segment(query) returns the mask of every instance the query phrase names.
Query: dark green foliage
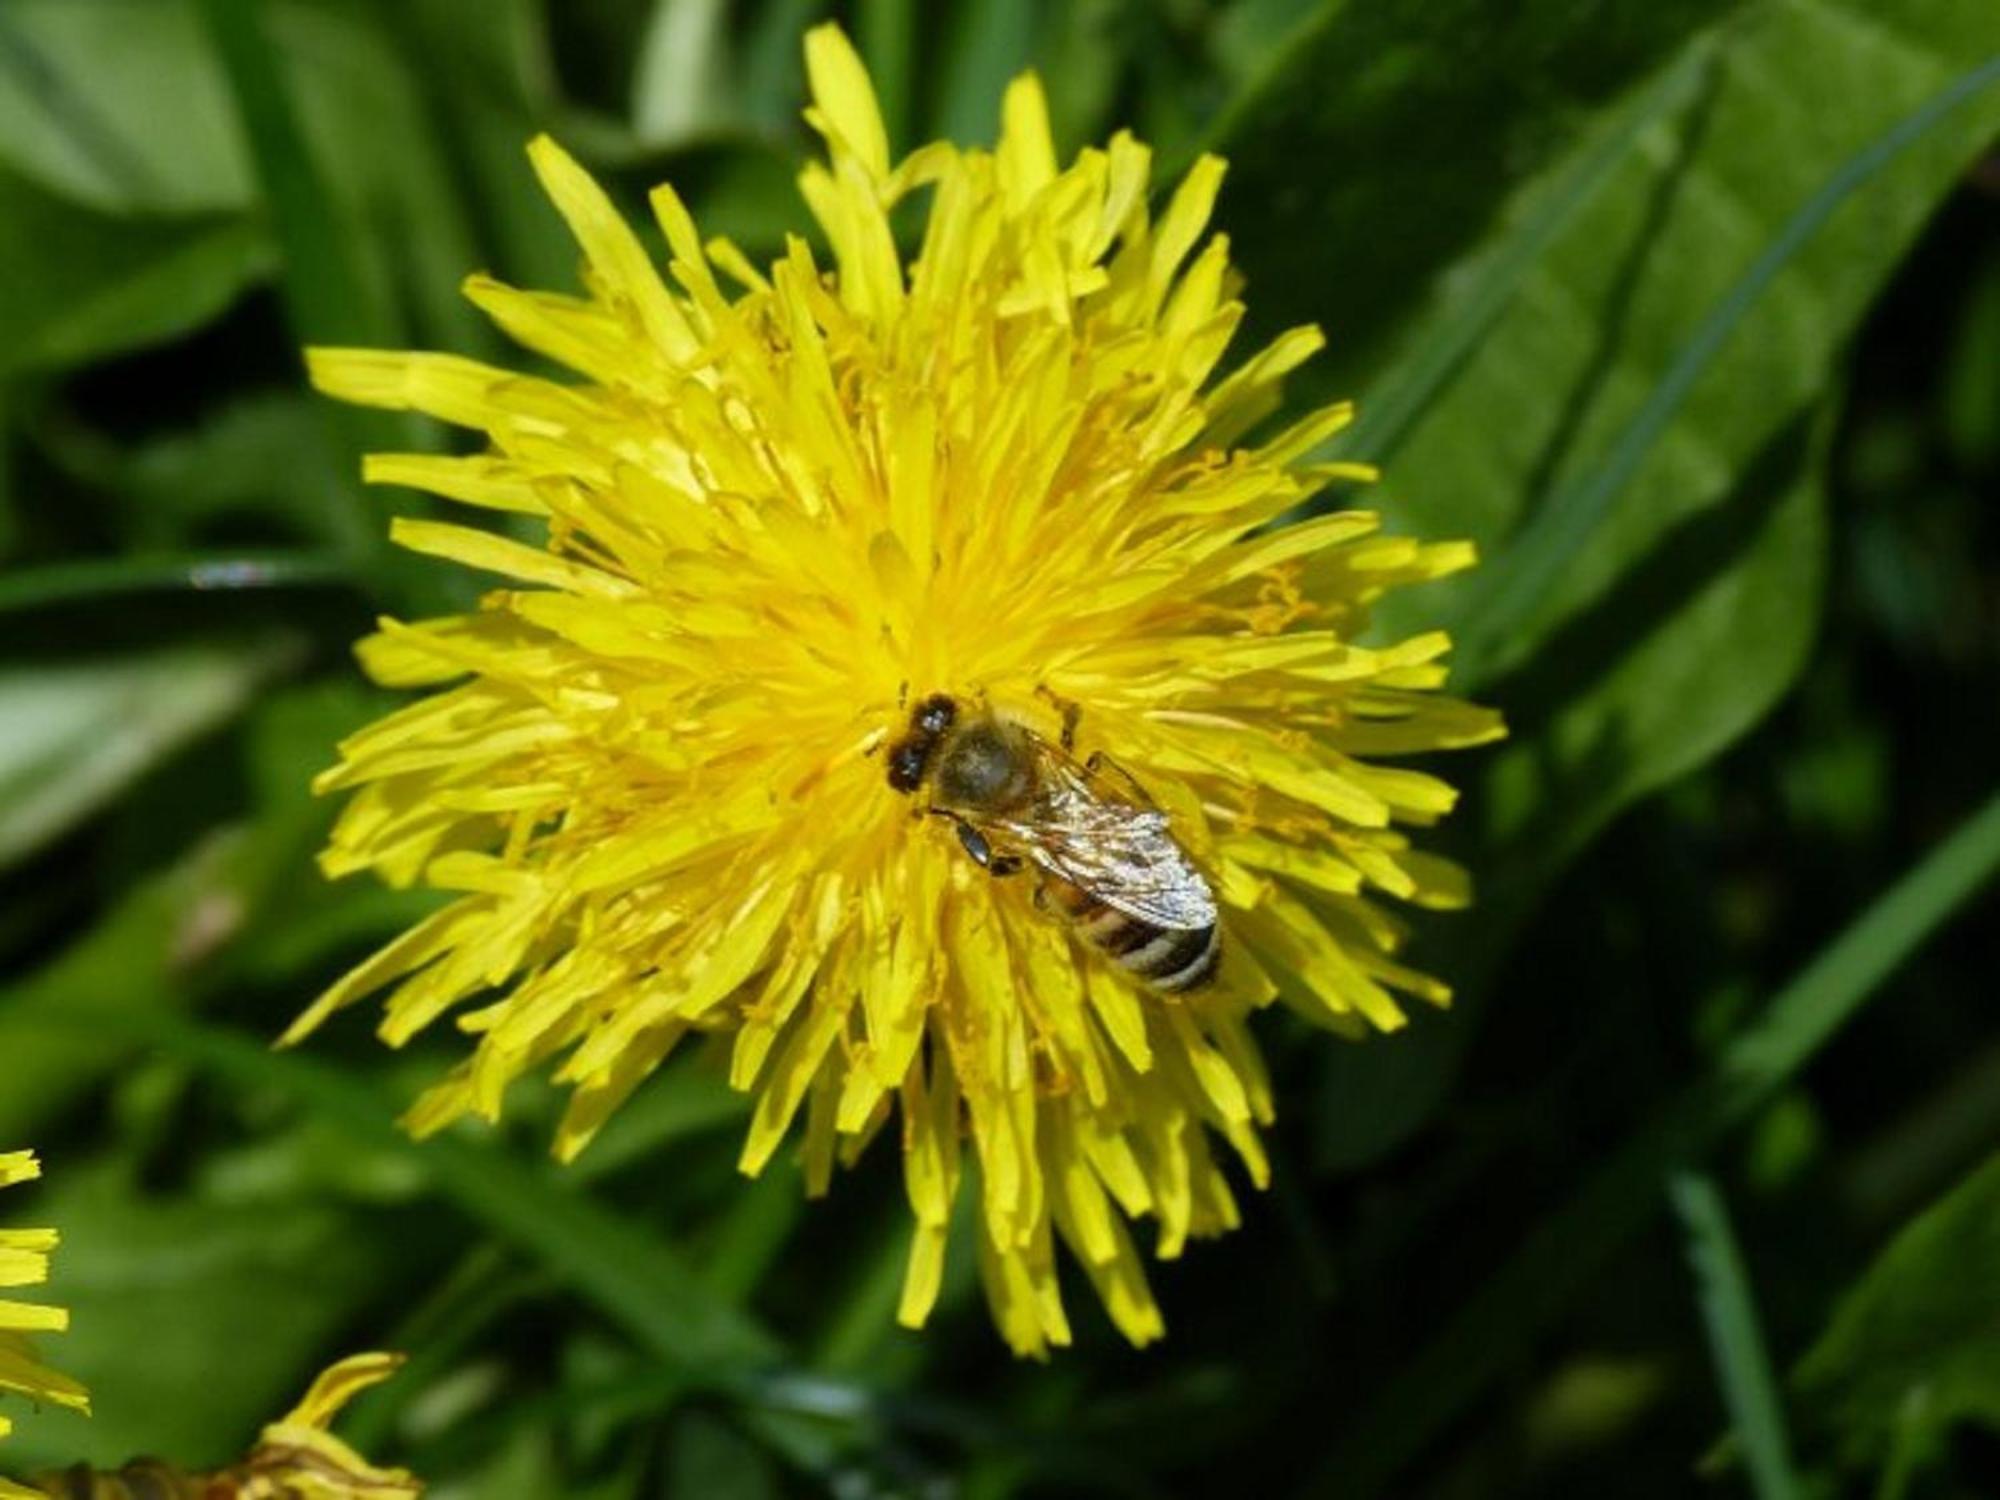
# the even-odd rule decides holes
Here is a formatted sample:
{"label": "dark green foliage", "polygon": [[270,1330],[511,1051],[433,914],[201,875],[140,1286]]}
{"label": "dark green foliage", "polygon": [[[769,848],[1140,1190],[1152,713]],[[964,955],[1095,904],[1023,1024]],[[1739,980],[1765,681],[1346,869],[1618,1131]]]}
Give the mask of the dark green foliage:
{"label": "dark green foliage", "polygon": [[[49,1183],[7,1196],[8,1220],[63,1226],[56,1293],[76,1315],[62,1361],[95,1387],[97,1419],[33,1414],[3,1452],[13,1470],[156,1449],[196,1463],[228,1455],[334,1354],[401,1345],[415,1362],[353,1413],[353,1433],[455,1497],[750,1500],[771,1496],[1679,1496],[1694,1492],[1978,1496],[2000,1489],[1994,1293],[2000,1054],[1993,1039],[2000,601],[2000,157],[2000,13],[1989,0],[1081,0],[736,0],[0,0],[0,1148],[38,1147]],[[460,607],[476,586],[383,546],[388,502],[355,483],[360,450],[451,442],[424,424],[339,411],[303,392],[302,338],[417,344],[493,358],[503,344],[456,292],[467,271],[568,289],[578,260],[521,156],[536,129],[557,132],[631,204],[671,177],[704,225],[766,256],[798,228],[802,27],[838,13],[869,57],[898,143],[990,133],[1010,73],[1040,68],[1065,152],[1129,123],[1173,166],[1211,148],[1233,163],[1221,206],[1258,332],[1316,320],[1331,349],[1304,387],[1362,400],[1341,455],[1383,462],[1390,529],[1477,539],[1487,566],[1400,603],[1392,628],[1452,624],[1474,689],[1509,714],[1511,741],[1444,767],[1467,791],[1446,839],[1481,879],[1475,911],[1420,923],[1416,954],[1458,985],[1458,1008],[1359,1049],[1265,1020],[1281,1108],[1272,1193],[1246,1199],[1247,1227],[1156,1272],[1169,1340],[1134,1354],[1077,1295],[1078,1347],[1044,1367],[1014,1365],[988,1328],[963,1234],[929,1333],[894,1327],[907,1220],[890,1142],[814,1206],[786,1161],[752,1185],[733,1170],[744,1110],[701,1056],[663,1071],[573,1171],[542,1161],[554,1097],[524,1088],[504,1130],[411,1145],[392,1117],[451,1056],[447,1039],[388,1054],[356,1023],[275,1058],[264,1044],[341,967],[427,909],[428,897],[320,881],[310,862],[329,815],[305,790],[335,740],[382,709],[347,654],[375,614]]]}

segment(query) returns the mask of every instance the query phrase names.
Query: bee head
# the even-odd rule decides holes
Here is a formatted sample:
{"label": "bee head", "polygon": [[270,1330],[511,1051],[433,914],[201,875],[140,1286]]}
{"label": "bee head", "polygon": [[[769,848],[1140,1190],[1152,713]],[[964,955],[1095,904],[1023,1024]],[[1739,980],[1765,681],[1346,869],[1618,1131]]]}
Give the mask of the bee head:
{"label": "bee head", "polygon": [[999,811],[1014,805],[1028,790],[1029,767],[1020,731],[997,721],[990,720],[966,726],[950,737],[943,750],[936,769],[936,798],[943,807],[973,810]]}
{"label": "bee head", "polygon": [[929,736],[913,735],[896,743],[890,750],[887,766],[887,779],[892,789],[904,793],[912,793],[923,783],[936,742]]}
{"label": "bee head", "polygon": [[892,789],[905,793],[914,792],[923,782],[940,739],[950,730],[958,715],[957,703],[945,694],[933,694],[920,702],[909,716],[909,732],[892,746],[889,754],[887,778]]}

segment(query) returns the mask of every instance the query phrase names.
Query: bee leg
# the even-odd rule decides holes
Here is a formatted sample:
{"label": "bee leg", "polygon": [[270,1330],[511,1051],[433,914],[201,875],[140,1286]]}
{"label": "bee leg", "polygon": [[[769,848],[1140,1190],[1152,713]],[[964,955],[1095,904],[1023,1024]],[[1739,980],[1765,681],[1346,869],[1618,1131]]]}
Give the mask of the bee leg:
{"label": "bee leg", "polygon": [[1048,700],[1061,714],[1060,746],[1067,753],[1074,752],[1076,732],[1081,710],[1080,705],[1073,701],[1061,698],[1045,685],[1038,685],[1037,692]]}
{"label": "bee leg", "polygon": [[933,807],[926,810],[930,815],[945,818],[952,822],[960,842],[968,856],[983,869],[993,870],[996,861],[990,844],[982,834],[961,816],[946,809]]}
{"label": "bee leg", "polygon": [[1101,750],[1092,753],[1085,763],[1087,770],[1094,774],[1108,774],[1115,777],[1142,807],[1157,808],[1156,802],[1135,777]]}
{"label": "bee leg", "polygon": [[948,810],[934,807],[926,810],[932,815],[949,819],[953,823],[962,847],[971,859],[995,878],[1004,878],[1018,873],[1024,866],[1023,858],[1017,854],[996,854],[987,838],[968,821],[959,815]]}
{"label": "bee leg", "polygon": [[959,820],[956,825],[959,840],[968,855],[982,868],[992,871],[994,857],[990,845],[983,835],[966,822]]}

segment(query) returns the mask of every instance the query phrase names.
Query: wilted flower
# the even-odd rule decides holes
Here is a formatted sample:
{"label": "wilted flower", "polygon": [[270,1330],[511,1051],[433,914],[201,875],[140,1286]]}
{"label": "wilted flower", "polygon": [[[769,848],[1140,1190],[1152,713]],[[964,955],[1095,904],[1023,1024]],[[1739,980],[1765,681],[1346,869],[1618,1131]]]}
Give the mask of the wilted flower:
{"label": "wilted flower", "polygon": [[[513,579],[471,615],[383,624],[359,649],[378,682],[441,689],[349,739],[320,789],[353,791],[322,864],[460,895],[340,981],[291,1030],[296,1041],[346,1004],[389,987],[383,1038],[398,1045],[456,1008],[473,1054],[412,1111],[417,1131],[499,1111],[510,1081],[549,1062],[574,1092],[556,1149],[571,1158],[637,1084],[690,1035],[732,1037],[731,1082],[757,1097],[741,1165],[758,1172],[801,1114],[810,1192],[897,1115],[916,1226],[900,1317],[920,1325],[935,1301],[966,1140],[978,1170],[980,1265],[998,1323],[1017,1351],[1067,1342],[1052,1240],[1066,1240],[1132,1340],[1162,1329],[1125,1218],[1155,1216],[1161,1257],[1238,1220],[1211,1131],[1262,1185],[1270,1090],[1244,1018],[1273,997],[1345,1032],[1402,1025],[1401,993],[1442,1004],[1446,989],[1395,960],[1404,933],[1377,897],[1448,908],[1468,899],[1465,878],[1404,835],[1450,810],[1447,784],[1382,758],[1484,742],[1501,732],[1493,714],[1441,696],[1445,635],[1362,645],[1370,607],[1385,591],[1467,567],[1472,548],[1381,535],[1376,514],[1348,510],[1274,527],[1323,486],[1368,471],[1310,457],[1350,419],[1344,403],[1268,432],[1282,378],[1321,347],[1316,329],[1292,329],[1224,375],[1216,372],[1242,314],[1223,236],[1201,240],[1224,166],[1199,160],[1156,219],[1148,210],[1149,151],[1126,133],[1058,168],[1041,88],[1030,75],[1010,87],[995,152],[932,144],[895,163],[862,65],[834,27],[808,36],[813,123],[829,150],[799,181],[832,255],[829,270],[800,238],[766,273],[725,240],[704,243],[671,187],[654,191],[670,281],[588,175],[547,139],[530,158],[584,250],[585,298],[521,291],[477,275],[466,292],[512,336],[584,377],[570,385],[440,355],[318,349],[310,365],[320,389],[360,404],[424,412],[488,436],[477,456],[377,455],[367,474],[504,515],[499,530],[399,520],[402,544]],[[1077,765],[1100,753],[1159,848],[1182,850],[1221,908],[1221,972],[1178,995],[1146,988],[1037,899],[1038,876],[997,880],[884,769],[915,708],[937,694],[1054,747],[1071,717]],[[897,210],[928,196],[916,258],[900,258]]]}
{"label": "wilted flower", "polygon": [[399,1355],[367,1354],[344,1359],[320,1375],[294,1411],[264,1429],[255,1447],[241,1463],[211,1472],[191,1473],[154,1459],[136,1460],[112,1474],[98,1474],[83,1467],[41,1478],[39,1491],[20,1492],[34,1499],[88,1495],[109,1500],[187,1497],[203,1500],[419,1500],[424,1488],[405,1470],[377,1468],[329,1431],[332,1423],[354,1396],[392,1375],[403,1363]]}
{"label": "wilted flower", "polygon": [[[81,1385],[43,1364],[29,1341],[32,1334],[65,1330],[69,1323],[66,1309],[0,1297],[0,1391],[80,1411],[89,1411],[88,1395]],[[42,1285],[47,1279],[50,1257],[60,1238],[54,1229],[0,1230],[0,1290]],[[40,1177],[40,1163],[30,1151],[0,1153],[0,1189]],[[0,1477],[0,1498],[33,1495]],[[0,1414],[0,1438],[11,1432],[11,1419]]]}

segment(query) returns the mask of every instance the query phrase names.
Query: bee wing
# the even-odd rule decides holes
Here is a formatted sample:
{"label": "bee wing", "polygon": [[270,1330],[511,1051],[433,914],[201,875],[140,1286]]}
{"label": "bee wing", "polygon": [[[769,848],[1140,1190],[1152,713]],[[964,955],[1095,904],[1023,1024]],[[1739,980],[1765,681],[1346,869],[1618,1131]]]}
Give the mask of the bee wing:
{"label": "bee wing", "polygon": [[1085,769],[1053,747],[1037,740],[1041,791],[1032,817],[1007,823],[1006,830],[1035,863],[1116,910],[1150,925],[1171,930],[1198,930],[1215,924],[1218,914],[1210,888],[1174,839],[1165,814],[1107,795]]}

